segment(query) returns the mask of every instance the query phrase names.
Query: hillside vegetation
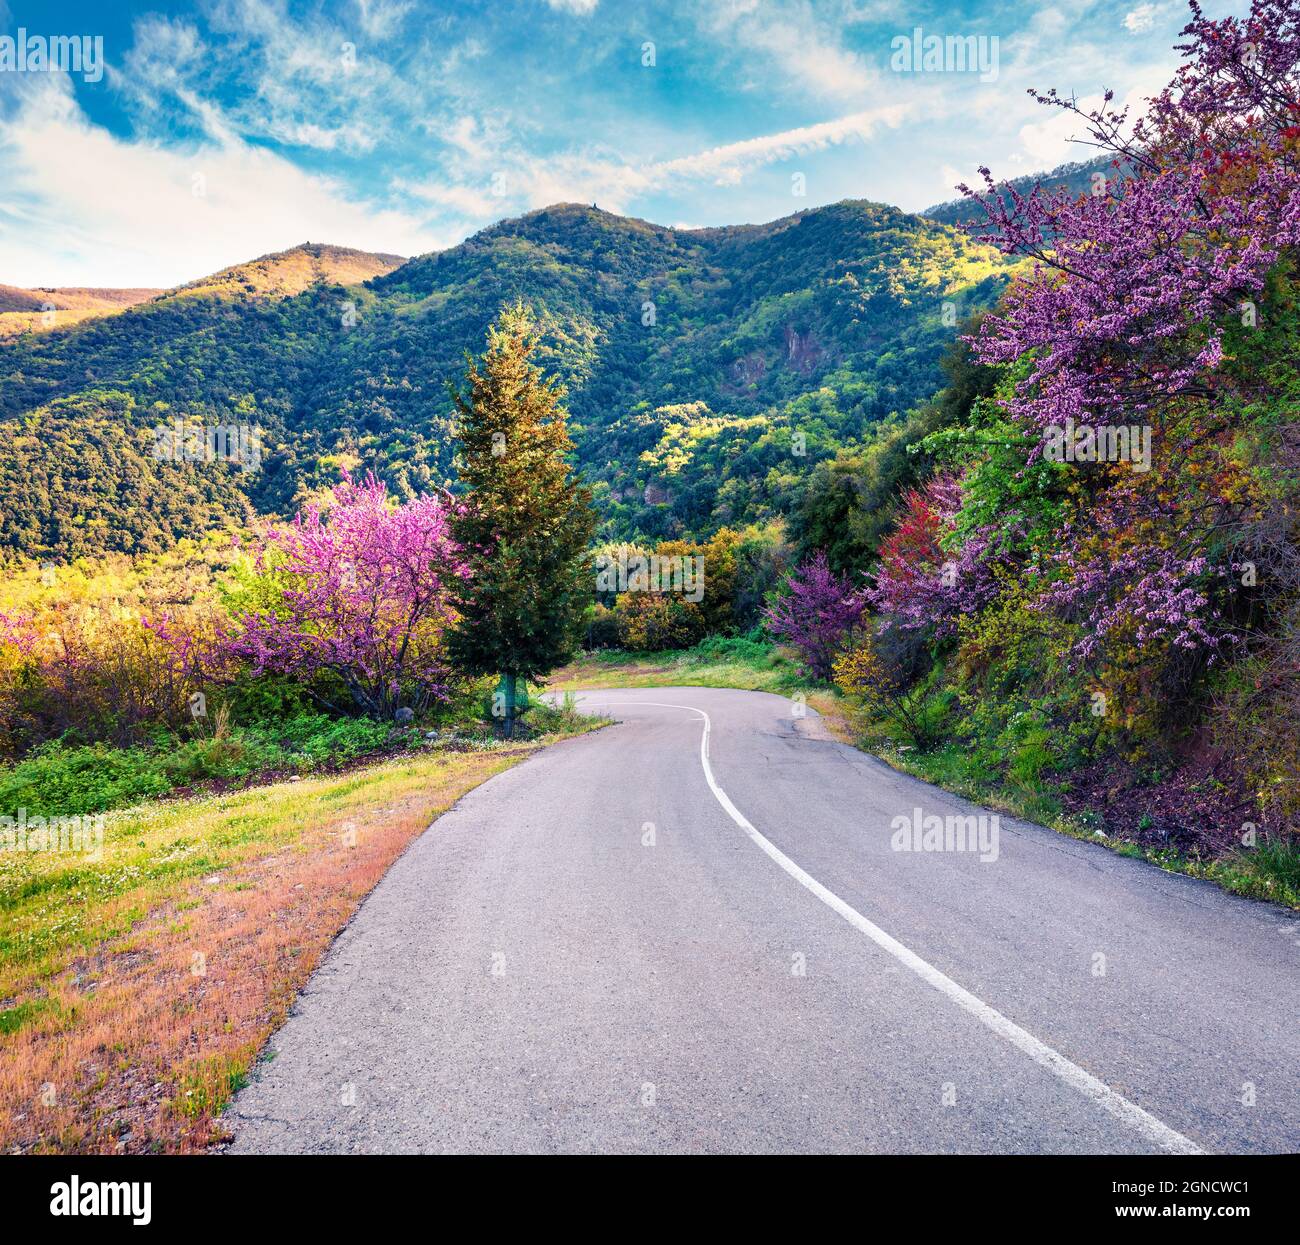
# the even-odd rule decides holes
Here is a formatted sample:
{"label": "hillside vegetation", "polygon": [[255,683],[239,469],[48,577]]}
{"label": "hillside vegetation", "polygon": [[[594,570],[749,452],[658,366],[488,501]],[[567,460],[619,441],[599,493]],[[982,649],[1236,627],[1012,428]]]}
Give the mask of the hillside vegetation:
{"label": "hillside vegetation", "polygon": [[[679,231],[577,205],[559,205],[493,226],[453,249],[408,261],[311,244],[231,268],[104,321],[12,339],[0,347],[0,548],[55,561],[112,550],[160,552],[176,540],[263,513],[287,514],[311,492],[338,482],[340,466],[375,471],[403,500],[455,479],[448,388],[502,306],[523,298],[544,328],[541,364],[566,382],[578,462],[592,485],[607,537],[709,535],[719,527],[783,514],[795,506],[812,465],[842,449],[866,443],[941,386],[939,360],[966,312],[993,302],[1005,284],[1005,260],[954,231],[878,204],[847,201],[758,226]],[[257,437],[255,464],[159,459],[156,430],[180,422],[194,429],[236,426]]]}

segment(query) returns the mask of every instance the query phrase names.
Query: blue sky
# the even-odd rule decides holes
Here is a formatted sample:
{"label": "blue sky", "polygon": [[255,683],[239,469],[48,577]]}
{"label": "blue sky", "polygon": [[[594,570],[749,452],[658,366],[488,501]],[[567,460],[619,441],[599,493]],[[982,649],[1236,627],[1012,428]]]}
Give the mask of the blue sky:
{"label": "blue sky", "polygon": [[[0,0],[0,35],[102,35],[105,70],[97,83],[75,73],[0,72],[0,284],[169,286],[307,239],[411,255],[452,245],[490,222],[556,201],[575,200],[683,227],[767,220],[842,198],[867,198],[917,210],[955,195],[951,188],[985,162],[1001,177],[1033,172],[1088,153],[1069,141],[1078,127],[1029,99],[1026,88],[1052,86],[1088,99],[1107,87],[1138,101],[1168,81],[1186,5],[1174,0],[1062,0],[1058,3],[916,3],[911,0],[491,0],[481,3],[417,0],[200,0],[183,4]],[[996,39],[997,73],[895,71],[891,40],[921,32]],[[1210,15],[1244,11],[1244,3],[1207,0]]]}

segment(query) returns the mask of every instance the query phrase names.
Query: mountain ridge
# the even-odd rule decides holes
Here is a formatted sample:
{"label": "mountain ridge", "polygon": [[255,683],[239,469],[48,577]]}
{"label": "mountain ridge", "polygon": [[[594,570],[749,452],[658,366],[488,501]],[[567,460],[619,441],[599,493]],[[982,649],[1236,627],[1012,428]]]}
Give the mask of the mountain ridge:
{"label": "mountain ridge", "polygon": [[407,262],[409,257],[330,244],[307,241],[281,251],[273,252],[236,264],[168,290],[165,296],[174,297],[199,292],[218,292],[238,286],[248,293],[263,296],[286,297],[301,293],[315,284],[359,284],[392,271]]}
{"label": "mountain ridge", "polygon": [[139,287],[49,287],[45,286],[21,287],[0,284],[0,312],[45,310],[48,303],[56,310],[77,310],[97,308],[125,308],[164,293],[163,289]]}
{"label": "mountain ridge", "polygon": [[[407,259],[312,242],[232,266],[114,316],[5,343],[0,384],[0,432],[12,449],[0,463],[0,549],[43,558],[163,548],[176,539],[262,514],[285,514],[345,469],[377,471],[401,497],[454,481],[453,411],[447,392],[501,307],[521,298],[532,306],[543,337],[538,361],[566,384],[579,465],[592,482],[607,535],[657,537],[709,532],[724,524],[768,520],[787,512],[813,463],[863,439],[930,396],[941,382],[937,364],[961,316],[993,301],[1007,278],[1005,261],[947,226],[865,200],[846,200],[763,223],[678,230],[580,204],[557,204],[495,223],[450,248]],[[207,426],[237,424],[263,429],[258,469],[157,460],[153,429],[177,419]]]}

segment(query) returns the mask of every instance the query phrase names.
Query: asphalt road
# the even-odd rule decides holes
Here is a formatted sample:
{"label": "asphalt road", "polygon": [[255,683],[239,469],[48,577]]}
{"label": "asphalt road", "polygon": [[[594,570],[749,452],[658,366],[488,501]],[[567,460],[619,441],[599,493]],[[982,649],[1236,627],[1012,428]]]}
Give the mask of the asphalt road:
{"label": "asphalt road", "polygon": [[254,1077],[227,1113],[237,1152],[1268,1152],[1300,1149],[1300,1087],[1295,1058],[1300,977],[1300,922],[1281,911],[1003,816],[981,843],[967,838],[972,822],[953,821],[947,850],[895,850],[895,839],[924,848],[928,816],[965,818],[985,811],[820,736],[819,723],[777,696],[712,688],[585,692],[580,703],[620,723],[555,746],[476,789],[434,824],[391,869],[326,956]]}

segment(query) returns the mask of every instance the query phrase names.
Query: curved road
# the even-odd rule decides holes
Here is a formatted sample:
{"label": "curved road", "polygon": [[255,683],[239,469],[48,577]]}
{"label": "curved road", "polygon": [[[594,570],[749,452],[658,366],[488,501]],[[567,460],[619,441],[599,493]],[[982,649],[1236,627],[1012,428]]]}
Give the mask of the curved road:
{"label": "curved road", "polygon": [[235,1152],[1258,1152],[1300,1148],[1300,1089],[1294,1058],[1300,979],[1300,922],[1280,911],[1006,817],[976,840],[978,808],[825,738],[814,713],[795,718],[790,701],[764,693],[692,688],[583,692],[579,703],[619,724],[554,746],[466,795],[397,861],[330,950],[250,1084],[227,1111]]}

